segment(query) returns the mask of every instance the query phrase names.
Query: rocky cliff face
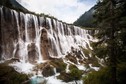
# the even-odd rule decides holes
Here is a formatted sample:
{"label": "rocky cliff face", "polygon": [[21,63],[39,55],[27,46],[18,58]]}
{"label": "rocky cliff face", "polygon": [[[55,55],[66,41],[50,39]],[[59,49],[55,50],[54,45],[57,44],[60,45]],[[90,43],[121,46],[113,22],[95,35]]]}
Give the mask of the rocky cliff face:
{"label": "rocky cliff face", "polygon": [[31,14],[25,14],[21,12],[18,12],[14,10],[4,7],[0,7],[0,20],[1,18],[0,25],[0,55],[1,53],[0,59],[3,60],[13,58],[17,58],[26,62],[34,63],[39,61],[46,60],[53,58],[58,58],[63,56],[69,52],[71,51],[71,47],[78,48],[81,46],[85,48],[89,47],[90,48],[91,48],[89,42],[94,39],[88,34],[88,30],[84,30],[78,27],[72,26],[74,25],[69,25],[65,23],[59,21],[55,19],[43,16],[39,16]]}

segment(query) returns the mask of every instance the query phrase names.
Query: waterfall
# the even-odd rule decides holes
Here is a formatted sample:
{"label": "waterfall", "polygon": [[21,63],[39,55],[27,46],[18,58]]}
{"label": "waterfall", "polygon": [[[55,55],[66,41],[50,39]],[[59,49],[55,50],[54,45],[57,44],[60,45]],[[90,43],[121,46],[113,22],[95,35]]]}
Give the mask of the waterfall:
{"label": "waterfall", "polygon": [[1,35],[0,41],[2,41],[0,44],[2,51],[0,53],[5,59],[9,59],[13,57],[13,58],[17,58],[24,61],[24,62],[28,62],[32,63],[41,62],[44,60],[47,60],[51,58],[59,58],[71,51],[71,47],[79,48],[79,46],[92,49],[89,43],[89,42],[93,40],[93,38],[89,35],[88,30],[85,30],[75,26],[64,23],[55,19],[43,16],[39,16],[31,14],[27,14],[3,7],[0,7],[1,26],[0,31],[2,32]]}
{"label": "waterfall", "polygon": [[56,68],[53,68],[54,72],[55,76],[56,74]]}

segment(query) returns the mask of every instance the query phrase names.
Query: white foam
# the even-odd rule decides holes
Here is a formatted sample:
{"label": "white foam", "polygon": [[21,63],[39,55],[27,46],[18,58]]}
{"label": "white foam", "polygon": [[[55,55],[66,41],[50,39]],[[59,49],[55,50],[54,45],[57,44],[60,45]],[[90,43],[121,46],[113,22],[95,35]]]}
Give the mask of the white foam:
{"label": "white foam", "polygon": [[89,64],[90,68],[95,69],[93,70],[97,71],[101,68],[97,67],[93,67],[92,64]]}
{"label": "white foam", "polygon": [[[76,84],[75,81],[67,82],[68,83],[61,81],[63,80],[60,80],[53,76],[46,78],[47,79],[47,83],[45,84]],[[83,84],[83,81],[81,80],[77,81],[76,80],[77,84]]]}
{"label": "white foam", "polygon": [[18,70],[18,72],[27,74],[31,73],[34,66],[35,65],[29,64],[31,63],[19,62],[14,62],[16,63],[9,64],[9,65],[14,67],[17,72]]}
{"label": "white foam", "polygon": [[77,65],[78,69],[80,70],[84,70],[85,72],[86,69],[87,68],[82,65]]}

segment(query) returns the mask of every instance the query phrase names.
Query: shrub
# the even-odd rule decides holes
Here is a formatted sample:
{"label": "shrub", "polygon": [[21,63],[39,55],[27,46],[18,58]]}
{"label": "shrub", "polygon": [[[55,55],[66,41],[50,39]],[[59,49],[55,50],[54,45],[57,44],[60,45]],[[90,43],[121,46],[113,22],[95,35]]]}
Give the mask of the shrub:
{"label": "shrub", "polygon": [[86,76],[83,78],[83,80],[84,84],[110,84],[110,74],[109,76],[110,72],[108,68],[102,68],[102,69],[98,71],[94,71],[90,73]]}
{"label": "shrub", "polygon": [[[110,72],[110,70],[107,66],[106,68],[102,68],[102,69],[98,71],[94,71],[88,74],[87,76],[83,77],[84,84],[111,84],[110,81],[111,81],[110,78],[111,77]],[[126,63],[119,63],[117,67],[117,80],[118,84],[125,84],[126,82],[126,74],[125,76],[126,72],[126,65],[125,67]]]}

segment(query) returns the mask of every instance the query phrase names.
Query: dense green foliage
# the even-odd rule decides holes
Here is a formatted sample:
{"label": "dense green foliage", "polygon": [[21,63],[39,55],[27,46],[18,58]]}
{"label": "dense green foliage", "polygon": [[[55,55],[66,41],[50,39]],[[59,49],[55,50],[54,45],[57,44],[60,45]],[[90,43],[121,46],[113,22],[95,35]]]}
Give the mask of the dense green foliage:
{"label": "dense green foliage", "polygon": [[[84,83],[85,84],[111,84],[110,80],[111,81],[110,79],[111,77],[110,73],[111,75],[110,69],[108,67],[104,67],[106,68],[103,68],[98,71],[94,71],[88,74],[87,76],[83,77]],[[124,84],[126,81],[126,75],[125,77],[126,71],[126,65],[125,67],[126,63],[120,63],[122,64],[118,64],[117,67],[117,76],[118,84]]]}
{"label": "dense green foliage", "polygon": [[[86,84],[117,84],[117,82],[120,84],[124,84],[126,79],[125,73],[126,69],[124,65],[126,61],[126,56],[125,58],[126,52],[126,38],[125,40],[126,34],[126,14],[126,1],[124,0],[99,0],[98,4],[97,5],[96,11],[94,16],[95,18],[95,23],[96,23],[98,27],[99,33],[95,36],[99,38],[99,42],[97,42],[93,44],[94,50],[94,54],[100,58],[103,58],[106,64],[106,68],[107,66],[108,68],[109,69],[103,72],[101,71],[101,70],[97,72],[94,72],[90,74],[89,75],[85,81],[87,81]],[[105,74],[111,75],[109,76],[108,76],[106,81],[100,78],[107,76]],[[92,82],[88,81],[91,79],[92,79]],[[93,78],[98,77],[96,80]],[[110,71],[109,72],[109,73],[106,72]],[[102,74],[98,74],[101,73],[102,72]]]}
{"label": "dense green foliage", "polygon": [[83,78],[84,82],[84,84],[110,84],[110,74],[109,76],[110,72],[108,68],[104,68],[98,71],[94,71],[90,73]]}

